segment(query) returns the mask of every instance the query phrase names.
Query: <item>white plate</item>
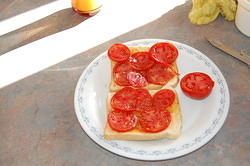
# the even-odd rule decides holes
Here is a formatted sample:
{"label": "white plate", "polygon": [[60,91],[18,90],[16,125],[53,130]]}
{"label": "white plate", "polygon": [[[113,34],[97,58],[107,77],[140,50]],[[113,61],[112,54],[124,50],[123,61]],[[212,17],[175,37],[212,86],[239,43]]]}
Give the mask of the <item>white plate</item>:
{"label": "white plate", "polygon": [[[197,71],[209,74],[215,82],[215,86],[210,96],[203,100],[194,100],[185,96],[180,89],[179,84],[176,89],[180,99],[181,109],[183,116],[183,125],[181,137],[176,140],[171,140],[165,139],[150,141],[130,141],[104,140],[103,135],[104,128],[106,121],[106,99],[108,92],[108,87],[111,77],[110,61],[107,56],[107,52],[105,52],[99,56],[85,69],[78,82],[75,92],[74,104],[77,117],[83,129],[91,139],[104,148],[114,153],[125,157],[142,160],[161,160],[175,158],[189,153],[197,149],[207,143],[219,130],[222,126],[227,116],[230,102],[229,92],[227,84],[222,74],[218,68],[210,59],[200,52],[193,48],[184,44],[172,41],[171,42],[178,48],[179,52],[177,63],[179,69],[180,77],[181,78],[188,73]],[[145,39],[141,40],[131,41],[125,44],[129,46],[151,46],[157,42],[166,41],[161,39]]]}

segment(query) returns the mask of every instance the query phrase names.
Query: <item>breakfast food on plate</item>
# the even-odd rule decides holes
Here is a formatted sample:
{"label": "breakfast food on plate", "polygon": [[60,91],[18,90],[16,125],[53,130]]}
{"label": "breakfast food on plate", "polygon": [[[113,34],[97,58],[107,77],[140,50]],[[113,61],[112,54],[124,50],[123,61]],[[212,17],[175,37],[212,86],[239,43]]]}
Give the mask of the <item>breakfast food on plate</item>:
{"label": "breakfast food on plate", "polygon": [[[173,89],[178,84],[179,80],[178,68],[176,62],[178,55],[178,50],[173,44],[165,42],[159,42],[150,47],[128,47],[123,44],[113,44],[108,50],[108,55],[111,61],[112,76],[107,99],[107,119],[104,131],[104,139],[129,140],[155,140],[165,138],[172,139],[176,139],[181,135],[182,123],[182,116],[177,92]],[[180,83],[180,87],[185,95],[194,99],[204,99],[210,94],[214,86],[214,82],[207,74],[198,72],[188,74],[183,77]]]}
{"label": "breakfast food on plate", "polygon": [[214,82],[210,77],[210,76],[204,73],[198,72],[193,72],[195,73],[190,73],[186,75],[182,78],[180,82],[180,86],[183,92],[188,96],[195,99],[203,99],[207,97],[211,92],[214,86]]}
{"label": "breakfast food on plate", "polygon": [[139,89],[135,89],[130,87],[125,87],[117,92],[113,92],[109,94],[107,101],[107,121],[104,132],[104,138],[107,139],[130,140],[152,140],[164,138],[176,139],[181,135],[182,120],[179,102],[178,97],[176,91],[171,88],[170,89],[154,90],[148,90],[143,88]]}
{"label": "breakfast food on plate", "polygon": [[180,136],[182,124],[181,112],[177,92],[172,88],[176,86],[179,80],[176,60],[178,56],[178,50],[173,44],[165,42],[159,42],[150,47],[128,47],[123,44],[113,44],[108,50],[108,55],[111,61],[112,76],[107,101],[107,121],[104,132],[104,137],[107,139],[130,140],[152,140],[164,138],[176,139]]}
{"label": "breakfast food on plate", "polygon": [[178,50],[172,43],[161,42],[157,43],[151,47],[128,47],[123,44],[115,44],[111,46],[108,50],[108,55],[111,61],[112,76],[110,86],[110,91],[114,92],[119,90],[124,87],[145,88],[150,90],[154,90],[159,89],[165,86],[175,87],[179,81],[178,74],[178,68],[176,64],[176,59],[178,56]]}

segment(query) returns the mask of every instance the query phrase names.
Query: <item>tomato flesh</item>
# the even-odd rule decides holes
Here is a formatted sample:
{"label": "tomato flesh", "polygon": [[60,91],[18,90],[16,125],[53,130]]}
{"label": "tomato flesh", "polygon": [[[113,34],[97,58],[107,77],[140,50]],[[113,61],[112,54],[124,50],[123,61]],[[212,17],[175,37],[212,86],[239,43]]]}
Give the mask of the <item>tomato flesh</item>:
{"label": "tomato flesh", "polygon": [[130,54],[130,50],[126,45],[117,43],[117,44],[112,45],[108,50],[108,55],[110,59],[116,62],[120,62],[124,61],[128,59],[131,53]]}
{"label": "tomato flesh", "polygon": [[126,62],[118,63],[114,66],[113,71],[113,76],[115,83],[121,86],[129,86],[131,85],[129,80],[128,79],[128,73],[133,72],[135,72],[135,70],[129,65],[127,61]]}
{"label": "tomato flesh", "polygon": [[109,126],[116,131],[123,132],[131,130],[136,127],[137,120],[140,124],[138,129],[144,132],[148,132],[152,133],[159,132],[167,128],[171,121],[171,116],[170,112],[165,108],[172,104],[175,96],[175,94],[173,91],[165,89],[158,92],[152,97],[148,90],[142,88],[140,89],[134,89],[129,87],[125,87],[114,94],[112,98],[110,103],[114,111],[110,112],[108,116]]}
{"label": "tomato flesh", "polygon": [[165,84],[175,76],[175,74],[170,70],[163,65],[161,64],[155,64],[155,65],[151,67],[151,68],[147,70],[146,77],[148,82],[154,84],[160,85],[164,85]]}
{"label": "tomato flesh", "polygon": [[136,109],[136,90],[130,87],[126,87],[122,89],[115,93],[111,99],[111,104],[112,108],[116,109],[121,110],[131,111]]}
{"label": "tomato flesh", "polygon": [[154,94],[153,99],[153,104],[154,108],[155,108],[159,110],[166,110],[167,107],[171,106],[174,102],[175,98],[175,94],[172,90],[168,89],[165,89],[161,90]]}
{"label": "tomato flesh", "polygon": [[143,89],[137,89],[136,92],[136,110],[139,111],[151,110],[152,108],[152,97],[148,91],[149,90]]}
{"label": "tomato flesh", "polygon": [[131,86],[136,87],[144,87],[148,85],[148,83],[145,77],[140,74],[141,73],[134,72],[130,72],[127,74],[127,78]]}
{"label": "tomato flesh", "polygon": [[203,99],[209,96],[214,86],[214,82],[207,74],[199,72],[193,72],[195,73],[190,73],[184,76],[181,80],[180,85],[183,92],[188,96],[195,99]]}
{"label": "tomato flesh", "polygon": [[152,106],[152,97],[148,91],[149,90],[143,89],[134,89],[130,87],[126,87],[122,89],[115,93],[111,99],[111,104],[112,108],[120,110],[131,111],[135,111],[150,110]]}
{"label": "tomato flesh", "polygon": [[145,70],[151,67],[155,63],[153,58],[150,56],[149,52],[137,52],[133,54],[132,54],[129,59],[129,60],[131,67],[137,70]]}
{"label": "tomato flesh", "polygon": [[161,43],[157,43],[152,46],[149,51],[153,59],[158,62],[162,64],[167,65],[172,63],[176,60],[178,55],[178,51],[176,47],[170,43],[160,42]]}
{"label": "tomato flesh", "polygon": [[132,112],[128,112],[119,110],[115,110],[110,112],[109,111],[108,118],[108,122],[110,127],[114,130],[120,132],[124,132],[129,131],[135,128],[137,123],[137,116]]}
{"label": "tomato flesh", "polygon": [[154,133],[159,132],[167,128],[169,125],[171,121],[171,115],[169,111],[165,110],[166,111],[155,110],[152,110],[148,111],[142,111],[140,114],[139,123],[142,131],[147,132]]}

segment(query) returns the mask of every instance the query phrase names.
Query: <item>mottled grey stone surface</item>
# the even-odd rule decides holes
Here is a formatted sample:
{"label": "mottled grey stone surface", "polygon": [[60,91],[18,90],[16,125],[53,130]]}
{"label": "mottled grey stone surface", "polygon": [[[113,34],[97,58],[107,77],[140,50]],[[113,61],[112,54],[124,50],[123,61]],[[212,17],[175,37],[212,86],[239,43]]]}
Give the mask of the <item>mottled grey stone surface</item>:
{"label": "mottled grey stone surface", "polygon": [[0,5],[0,21],[17,15],[30,10],[41,6],[54,1],[56,0],[1,0]]}
{"label": "mottled grey stone surface", "polygon": [[[233,166],[237,165],[246,166],[250,165],[250,72],[249,67],[241,62],[211,46],[205,39],[205,35],[216,35],[240,47],[245,45],[250,47],[250,39],[239,33],[232,22],[225,21],[220,17],[214,22],[208,25],[198,26],[190,24],[187,18],[187,14],[191,7],[190,2],[167,13],[157,20],[94,48],[73,57],[59,64],[49,68],[29,77],[19,81],[0,90],[0,166],[88,166],[109,166],[113,165],[130,166],[140,166],[144,165],[151,166],[171,165],[172,166]],[[103,149],[92,141],[81,128],[78,122],[74,111],[73,100],[74,92],[76,84],[84,68],[96,57],[107,49],[112,43],[119,42],[124,42],[143,38],[158,38],[174,40],[180,42],[185,43],[201,51],[214,61],[221,70],[227,81],[230,91],[231,103],[228,117],[223,127],[213,139],[206,145],[192,153],[182,157],[170,160],[151,162],[133,160],[118,156]]]}

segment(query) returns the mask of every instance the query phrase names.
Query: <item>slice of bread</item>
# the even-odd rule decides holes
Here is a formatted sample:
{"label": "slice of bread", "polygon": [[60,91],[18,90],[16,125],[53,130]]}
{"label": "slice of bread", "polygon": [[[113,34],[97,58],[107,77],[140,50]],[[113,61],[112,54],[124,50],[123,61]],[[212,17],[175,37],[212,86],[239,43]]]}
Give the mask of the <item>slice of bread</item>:
{"label": "slice of bread", "polygon": [[[155,133],[151,133],[143,132],[139,130],[136,128],[130,131],[126,132],[117,132],[111,129],[108,123],[107,122],[104,131],[104,138],[106,139],[125,140],[153,140],[165,138],[172,139],[177,139],[181,134],[182,122],[182,118],[179,101],[178,96],[175,90],[170,87],[168,88],[164,88],[166,89],[170,89],[174,91],[176,95],[174,102],[171,106],[166,109],[171,112],[170,113],[172,118],[169,126],[164,130],[160,132]],[[116,93],[112,92],[114,93],[109,93],[107,100],[107,113],[112,110],[110,103],[112,96]],[[152,95],[158,91],[156,90],[149,90],[150,94]]]}
{"label": "slice of bread", "polygon": [[[157,90],[162,88],[163,86],[176,87],[179,81],[179,79],[178,75],[175,75],[171,80],[166,83],[168,84],[162,85],[152,84],[148,84],[148,86],[142,88],[144,88],[150,90]],[[110,91],[115,92],[123,88],[125,86],[120,86],[116,84],[113,78],[113,69],[116,63],[117,62],[111,61],[111,80],[109,88]],[[138,52],[149,51],[150,48],[148,47],[129,47],[131,54]],[[172,69],[177,73],[178,73],[178,68],[176,63],[174,61]]]}

